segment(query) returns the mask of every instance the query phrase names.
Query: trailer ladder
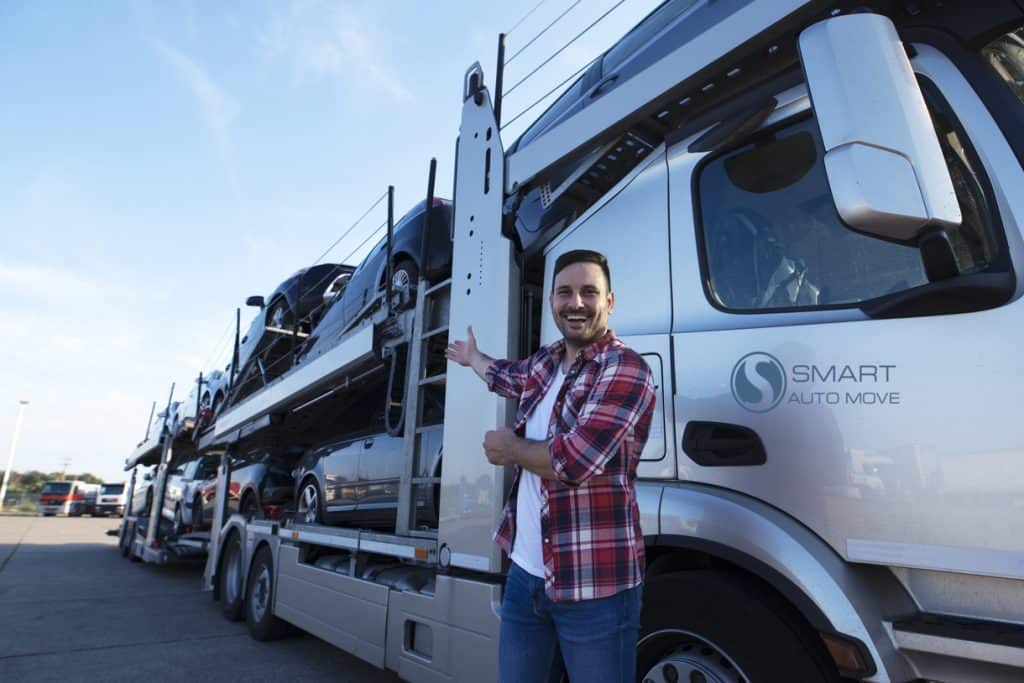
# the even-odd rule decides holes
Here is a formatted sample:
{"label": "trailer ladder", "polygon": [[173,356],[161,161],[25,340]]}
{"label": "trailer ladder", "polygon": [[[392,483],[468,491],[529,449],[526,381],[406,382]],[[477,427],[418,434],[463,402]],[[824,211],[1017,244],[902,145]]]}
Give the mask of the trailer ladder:
{"label": "trailer ladder", "polygon": [[421,272],[418,289],[422,293],[417,296],[408,356],[405,416],[405,430],[403,442],[403,469],[400,481],[396,535],[436,538],[436,530],[424,530],[417,522],[417,502],[423,499],[432,500],[430,496],[423,497],[416,495],[418,491],[440,485],[439,473],[420,477],[422,460],[431,454],[424,452],[424,433],[444,428],[440,424],[430,425],[424,424],[426,393],[444,387],[446,376],[444,371],[438,372],[431,361],[439,342],[442,349],[447,346],[449,327],[448,305],[452,281],[450,277],[431,287]]}

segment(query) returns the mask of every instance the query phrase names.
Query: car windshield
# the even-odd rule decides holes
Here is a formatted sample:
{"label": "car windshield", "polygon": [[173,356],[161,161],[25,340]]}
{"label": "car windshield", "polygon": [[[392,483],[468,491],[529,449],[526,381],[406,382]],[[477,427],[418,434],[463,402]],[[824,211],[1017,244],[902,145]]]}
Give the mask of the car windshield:
{"label": "car windshield", "polygon": [[46,482],[42,488],[41,493],[46,494],[65,494],[69,492],[71,488],[71,482]]}
{"label": "car windshield", "polygon": [[100,491],[101,495],[121,495],[124,491],[124,484],[105,484],[101,486]]}

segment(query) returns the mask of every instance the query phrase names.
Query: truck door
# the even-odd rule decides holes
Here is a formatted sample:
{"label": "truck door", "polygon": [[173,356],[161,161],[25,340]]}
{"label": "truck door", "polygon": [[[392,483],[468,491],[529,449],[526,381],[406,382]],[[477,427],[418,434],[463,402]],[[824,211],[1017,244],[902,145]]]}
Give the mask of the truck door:
{"label": "truck door", "polygon": [[725,150],[691,155],[684,141],[669,151],[672,234],[676,430],[686,449],[678,457],[680,479],[738,491],[779,508],[820,534],[842,556],[855,561],[1021,577],[1024,516],[1018,513],[1024,482],[1024,446],[1014,409],[1023,363],[1014,334],[1022,312],[1012,266],[1020,254],[1020,225],[1024,212],[1021,167],[989,114],[957,69],[939,51],[922,45],[914,62],[958,196],[964,223],[948,232],[957,271],[930,282],[921,251],[854,232],[840,222],[826,180],[817,125],[801,87],[779,95],[780,106],[758,133]]}
{"label": "truck door", "polygon": [[669,261],[668,179],[665,152],[663,147],[652,152],[641,164],[546,248],[542,324],[542,344],[552,343],[560,337],[548,304],[553,278],[553,265],[560,254],[575,249],[590,249],[599,251],[607,256],[616,302],[609,324],[618,336],[647,360],[654,374],[657,398],[651,430],[638,472],[640,478],[673,478],[676,472],[672,431],[671,375],[672,359],[670,345],[673,294]]}

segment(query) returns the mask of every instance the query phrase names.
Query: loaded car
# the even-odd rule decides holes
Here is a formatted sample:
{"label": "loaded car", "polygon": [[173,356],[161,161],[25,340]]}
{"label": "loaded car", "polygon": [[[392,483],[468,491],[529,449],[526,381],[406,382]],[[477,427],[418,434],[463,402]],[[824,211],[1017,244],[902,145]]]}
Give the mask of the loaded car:
{"label": "loaded car", "polygon": [[[394,531],[396,520],[399,484],[404,464],[403,453],[403,439],[383,433],[374,433],[325,444],[311,450],[300,459],[294,473],[297,520],[304,523],[349,524]],[[440,475],[443,430],[439,427],[422,433],[424,455],[417,477],[431,477]],[[437,524],[439,493],[436,488],[417,487],[421,494],[417,502],[418,522],[427,527]]]}
{"label": "loaded car", "polygon": [[[426,276],[432,280],[447,276],[451,268],[452,249],[451,236],[452,204],[448,200],[434,198],[427,240],[426,264],[420,263],[424,223],[428,214],[425,200],[418,203],[398,221],[393,230],[392,259],[392,286],[395,291],[416,286],[422,267]],[[344,333],[357,327],[379,304],[378,293],[385,288],[387,275],[387,239],[380,240],[352,274],[341,294],[327,310],[314,333],[305,342],[302,353],[305,358],[314,358],[333,347]]]}
{"label": "loaded car", "polygon": [[[227,500],[227,515],[238,512],[246,516],[279,519],[285,507],[291,504],[294,491],[291,463],[296,455],[261,449],[243,459],[237,458],[232,461]],[[201,519],[208,523],[212,522],[216,504],[216,467],[200,485],[202,504]]]}
{"label": "loaded car", "polygon": [[200,487],[201,483],[215,473],[218,463],[218,457],[198,457],[178,464],[168,472],[165,488],[162,510],[162,517],[173,521],[175,535],[181,533],[188,527],[199,528],[204,527],[203,511]]}
{"label": "loaded car", "polygon": [[132,494],[132,499],[128,503],[130,510],[129,514],[144,516],[148,515],[152,509],[152,498],[153,494],[152,485],[152,481],[155,470],[155,466],[144,468],[140,465],[137,472],[135,484]]}
{"label": "loaded car", "polygon": [[[250,295],[245,304],[260,308],[245,336],[240,340],[237,385],[231,400],[237,402],[282,374],[291,367],[290,356],[294,338],[301,340],[306,338],[317,325],[326,310],[333,302],[354,268],[348,265],[327,263],[315,265],[298,271],[284,281],[267,297]],[[211,394],[211,401],[217,397]]]}

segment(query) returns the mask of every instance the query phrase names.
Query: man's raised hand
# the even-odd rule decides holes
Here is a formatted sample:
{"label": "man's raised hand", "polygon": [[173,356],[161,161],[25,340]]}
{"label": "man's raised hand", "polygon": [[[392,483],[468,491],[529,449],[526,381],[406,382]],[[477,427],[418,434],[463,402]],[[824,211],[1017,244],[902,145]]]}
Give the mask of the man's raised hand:
{"label": "man's raised hand", "polygon": [[450,342],[446,350],[446,358],[455,362],[463,366],[471,366],[478,353],[476,340],[472,330],[472,326],[467,326],[467,341],[457,340]]}

